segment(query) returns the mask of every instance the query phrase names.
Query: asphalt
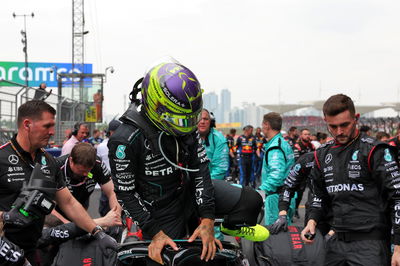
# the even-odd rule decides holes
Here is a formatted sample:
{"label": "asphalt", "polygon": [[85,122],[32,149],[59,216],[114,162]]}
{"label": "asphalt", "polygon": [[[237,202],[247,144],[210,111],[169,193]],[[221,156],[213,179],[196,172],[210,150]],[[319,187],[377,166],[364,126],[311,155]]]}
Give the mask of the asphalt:
{"label": "asphalt", "polygon": [[89,209],[88,207],[88,212],[92,218],[99,218],[100,216],[98,210],[99,202],[101,194],[101,190],[99,189],[95,189],[90,198]]}

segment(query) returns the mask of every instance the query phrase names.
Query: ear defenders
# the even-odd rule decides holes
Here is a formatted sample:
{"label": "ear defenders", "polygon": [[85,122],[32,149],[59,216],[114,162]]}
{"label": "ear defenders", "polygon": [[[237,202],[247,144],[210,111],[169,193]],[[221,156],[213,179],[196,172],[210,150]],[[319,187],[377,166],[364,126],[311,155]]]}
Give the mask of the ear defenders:
{"label": "ear defenders", "polygon": [[82,124],[83,125],[86,123],[78,122],[74,124],[73,130],[71,134],[75,136],[77,135],[79,130]]}
{"label": "ear defenders", "polygon": [[209,112],[210,118],[210,126],[211,128],[215,128],[216,126],[216,122],[215,117],[213,113],[214,112]]}

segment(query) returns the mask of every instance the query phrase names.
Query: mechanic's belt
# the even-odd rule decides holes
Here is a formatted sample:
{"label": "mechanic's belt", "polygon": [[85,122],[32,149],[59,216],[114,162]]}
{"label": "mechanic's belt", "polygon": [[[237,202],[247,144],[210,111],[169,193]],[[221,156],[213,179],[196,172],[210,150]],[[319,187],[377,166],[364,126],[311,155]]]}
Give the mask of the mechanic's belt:
{"label": "mechanic's belt", "polygon": [[348,242],[362,240],[385,240],[386,238],[385,234],[382,232],[378,230],[373,230],[369,232],[336,232],[338,240]]}

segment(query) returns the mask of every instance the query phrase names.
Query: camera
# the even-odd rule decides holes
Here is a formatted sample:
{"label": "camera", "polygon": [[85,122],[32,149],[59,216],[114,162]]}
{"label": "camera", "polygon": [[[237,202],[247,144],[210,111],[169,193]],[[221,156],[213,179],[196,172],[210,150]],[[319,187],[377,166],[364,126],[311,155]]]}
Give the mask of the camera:
{"label": "camera", "polygon": [[28,185],[24,185],[20,194],[13,204],[14,207],[18,209],[20,213],[27,217],[31,216],[32,218],[36,218],[43,217],[48,214],[54,209],[55,205],[53,200],[56,190],[56,183],[45,178],[41,170],[41,166],[37,163],[31,175]]}

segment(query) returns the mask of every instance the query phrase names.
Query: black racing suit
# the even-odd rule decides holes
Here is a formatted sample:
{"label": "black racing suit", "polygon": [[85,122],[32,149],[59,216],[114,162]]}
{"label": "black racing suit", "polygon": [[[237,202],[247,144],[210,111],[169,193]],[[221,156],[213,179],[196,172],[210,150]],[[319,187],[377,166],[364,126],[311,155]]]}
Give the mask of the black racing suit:
{"label": "black racing suit", "polygon": [[[64,174],[65,182],[67,187],[70,191],[73,196],[81,203],[83,207],[87,209],[89,205],[89,199],[95,188],[96,184],[103,185],[111,180],[111,173],[104,164],[98,156],[94,166],[87,177],[76,177],[72,171],[70,167],[69,159],[69,155],[66,155],[56,158],[56,160],[61,170]],[[57,206],[56,210],[65,217],[67,218],[61,210]]]}
{"label": "black racing suit", "polygon": [[254,156],[254,179],[257,183],[256,187],[258,187],[261,182],[262,162],[263,164],[264,152],[263,147],[266,142],[266,138],[264,136],[260,135],[255,135],[255,137],[257,149],[259,151],[260,155],[259,157],[257,154],[257,152]]}
{"label": "black racing suit", "polygon": [[[236,158],[232,158],[230,153],[229,155],[229,166],[226,175],[226,177],[231,176],[233,180],[237,177],[236,174],[234,167],[237,166]],[[229,152],[235,155],[236,155],[235,146],[235,140],[233,136],[229,135],[227,135],[226,139],[228,144]]]}
{"label": "black racing suit", "polygon": [[309,175],[314,164],[314,154],[312,151],[301,156],[291,168],[282,188],[279,194],[279,211],[283,210],[287,211],[289,207],[291,199],[295,194],[301,184],[307,182]]}
{"label": "black racing suit", "polygon": [[[331,142],[315,151],[315,166],[311,172],[313,191],[315,195],[311,208],[310,219],[320,221],[326,212],[324,209],[332,211],[332,228],[336,233],[328,243],[327,250],[326,265],[341,265],[345,263],[349,265],[386,265],[389,259],[388,249],[391,225],[394,231],[394,244],[400,245],[400,221],[398,213],[400,209],[400,176],[397,159],[397,151],[385,143],[380,142],[364,134],[360,134],[347,145],[342,145]],[[393,219],[393,226],[390,220]]]}
{"label": "black racing suit", "polygon": [[[185,228],[189,213],[186,206],[192,206],[192,201],[183,195],[188,193],[193,196],[197,211],[200,217],[214,219],[215,208],[214,203],[214,191],[208,169],[208,161],[205,150],[197,133],[177,138],[164,134],[161,137],[161,148],[167,158],[177,164],[190,169],[198,169],[200,171],[187,173],[171,165],[157,149],[153,144],[152,140],[147,139],[141,129],[126,120],[114,133],[108,142],[110,163],[117,198],[121,201],[123,209],[138,222],[146,238],[151,238],[161,230],[172,238],[179,238],[185,235]],[[162,132],[157,131],[156,141]],[[148,122],[149,128],[154,126]]]}
{"label": "black racing suit", "polygon": [[301,155],[314,151],[315,149],[311,142],[305,142],[300,139],[294,144],[293,148],[294,156],[296,161],[298,160]]}
{"label": "black racing suit", "polygon": [[[0,211],[9,211],[12,205],[20,193],[24,182],[29,180],[35,163],[41,164],[44,176],[57,183],[57,189],[63,189],[65,185],[62,173],[58,167],[54,158],[42,149],[37,150],[34,162],[29,152],[23,150],[16,140],[16,135],[10,141],[0,147]],[[30,225],[21,229],[8,224],[4,225],[5,236],[12,242],[25,250],[26,258],[31,259],[37,241],[41,235],[44,221],[44,217],[39,217]]]}
{"label": "black racing suit", "polygon": [[[293,147],[294,157],[296,161],[304,154],[311,152],[313,152],[315,149],[311,142],[305,142],[300,139],[298,139],[298,140],[294,145]],[[306,187],[306,179],[304,179],[302,183],[297,187],[296,209],[296,214],[298,217],[298,208],[302,199],[304,191]]]}
{"label": "black racing suit", "polygon": [[298,137],[292,138],[288,136],[286,136],[285,139],[293,149],[294,145],[297,141]]}
{"label": "black racing suit", "polygon": [[[307,201],[306,206],[305,217],[304,221],[306,226],[308,218],[310,205],[312,201],[312,196],[310,180],[309,176],[312,169],[314,165],[314,154],[312,151],[301,156],[292,167],[289,173],[279,194],[279,211],[288,211],[291,199],[294,197],[295,193],[299,188],[302,184],[306,183],[310,190]],[[321,232],[324,236],[329,230],[329,226],[327,221],[320,221],[317,226],[317,227]]]}
{"label": "black racing suit", "polygon": [[[158,130],[142,113],[130,113],[131,107],[121,119],[123,123],[114,133],[108,142],[110,163],[116,194],[124,211],[136,221],[142,229],[144,238],[150,239],[161,230],[170,237],[174,239],[185,237],[191,229],[197,226],[198,218],[207,218],[214,219],[215,213],[225,215],[226,226],[242,224],[255,225],[257,217],[262,205],[262,199],[258,193],[249,188],[241,189],[234,187],[223,181],[216,180],[213,187],[210,177],[206,152],[197,133],[179,137],[175,137],[167,135]],[[190,169],[199,169],[191,172],[179,169],[169,162]],[[133,118],[141,123],[135,124]]]}
{"label": "black racing suit", "polygon": [[41,261],[41,265],[52,265],[54,258],[59,251],[59,245],[67,241],[87,234],[87,232],[80,228],[75,225],[75,223],[67,223],[56,226],[52,227],[47,227],[43,228],[42,235],[37,244],[37,253]]}
{"label": "black racing suit", "polygon": [[397,148],[398,150],[398,160],[400,163],[400,141],[399,136],[395,136],[395,137],[387,141],[388,144]]}

